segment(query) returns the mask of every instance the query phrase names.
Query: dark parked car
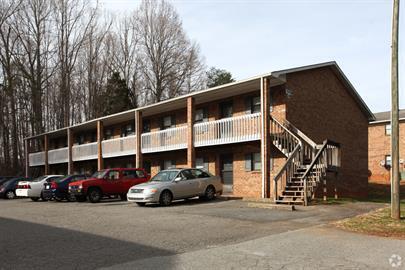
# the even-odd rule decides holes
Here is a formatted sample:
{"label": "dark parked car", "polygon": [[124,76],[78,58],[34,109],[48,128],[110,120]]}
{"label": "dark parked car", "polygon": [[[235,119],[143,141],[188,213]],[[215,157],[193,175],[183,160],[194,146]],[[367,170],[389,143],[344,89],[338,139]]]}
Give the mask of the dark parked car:
{"label": "dark parked car", "polygon": [[42,195],[47,199],[49,200],[54,199],[57,201],[66,200],[70,201],[74,201],[76,197],[69,195],[68,189],[69,187],[69,183],[76,181],[83,180],[87,178],[86,175],[69,175],[50,183],[46,183],[45,186],[44,190],[42,191]]}
{"label": "dark parked car", "polygon": [[7,181],[17,177],[18,176],[0,176],[0,185],[1,185]]}
{"label": "dark parked car", "polygon": [[12,178],[7,181],[6,181],[0,185],[0,198],[9,199],[13,199],[16,197],[15,192],[16,189],[19,181],[31,181],[31,178],[19,177],[14,177],[16,178]]}

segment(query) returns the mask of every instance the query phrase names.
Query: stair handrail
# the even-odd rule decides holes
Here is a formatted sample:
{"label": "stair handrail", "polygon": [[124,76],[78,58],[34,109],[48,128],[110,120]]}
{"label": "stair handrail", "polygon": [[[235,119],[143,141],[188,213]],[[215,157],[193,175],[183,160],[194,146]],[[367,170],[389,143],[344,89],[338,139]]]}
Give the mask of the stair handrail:
{"label": "stair handrail", "polygon": [[[340,148],[340,144],[336,142],[329,140],[325,140],[313,159],[311,163],[306,170],[301,178],[303,180],[304,184],[304,205],[307,205],[308,201],[308,193],[307,182],[309,174],[313,169],[316,164],[320,162],[320,159],[325,152],[324,152],[327,147],[330,146],[338,148]],[[321,168],[325,168],[328,166],[327,161],[328,163],[328,159],[326,156],[326,160],[324,163],[326,164],[319,164],[325,166]]]}
{"label": "stair handrail", "polygon": [[297,156],[300,157],[300,155],[298,155],[301,148],[301,144],[299,142],[295,147],[293,151],[290,155],[287,160],[276,175],[273,180],[274,182],[273,193],[273,197],[274,201],[276,201],[278,197],[278,193],[277,184],[282,175],[287,172],[288,168],[290,167]]}
{"label": "stair handrail", "polygon": [[301,140],[293,133],[284,125],[274,117],[272,116],[270,116],[270,120],[272,120],[280,126],[288,133],[296,140],[296,143],[300,144],[301,142]]}
{"label": "stair handrail", "polygon": [[285,122],[286,126],[290,127],[297,135],[309,145],[314,148],[316,148],[318,146],[316,142],[315,142],[311,139],[304,133],[290,122],[286,119],[284,119],[283,122]]}

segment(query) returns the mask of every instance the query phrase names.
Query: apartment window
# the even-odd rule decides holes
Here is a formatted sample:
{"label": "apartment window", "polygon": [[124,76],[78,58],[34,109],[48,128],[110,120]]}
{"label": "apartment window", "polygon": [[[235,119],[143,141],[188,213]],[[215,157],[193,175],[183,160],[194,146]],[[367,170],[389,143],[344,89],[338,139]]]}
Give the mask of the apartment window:
{"label": "apartment window", "polygon": [[135,131],[134,124],[129,124],[127,125],[123,127],[122,126],[122,131],[121,136],[123,137],[132,136],[130,135],[135,135]]}
{"label": "apartment window", "polygon": [[391,124],[386,124],[385,127],[385,133],[387,136],[391,135]]}
{"label": "apartment window", "polygon": [[260,96],[254,96],[256,97],[252,97],[246,100],[246,113],[249,114],[257,113],[261,112],[261,101]]}
{"label": "apartment window", "polygon": [[104,139],[107,140],[112,139],[112,133],[113,135],[112,129],[106,129],[104,132]]}
{"label": "apartment window", "polygon": [[161,170],[164,170],[176,168],[175,161],[173,160],[164,160],[161,165]]}
{"label": "apartment window", "polygon": [[248,171],[260,171],[261,169],[261,156],[260,152],[255,152],[257,153],[249,153],[245,155],[245,170]]}
{"label": "apartment window", "polygon": [[391,167],[392,163],[391,160],[391,156],[390,155],[386,155],[385,158],[385,166],[387,167]]}
{"label": "apartment window", "polygon": [[208,164],[209,164],[207,159],[202,157],[197,157],[196,160],[196,168],[201,169],[208,172],[209,171],[209,167]]}
{"label": "apartment window", "polygon": [[96,142],[97,140],[97,133],[96,132],[92,132],[91,135],[91,142]]}
{"label": "apartment window", "polygon": [[207,109],[205,108],[200,108],[202,109],[197,109],[195,112],[195,123],[207,122],[208,120],[208,116]]}
{"label": "apartment window", "polygon": [[221,118],[228,118],[233,116],[233,103],[231,102],[224,102],[220,104],[221,114]]}
{"label": "apartment window", "polygon": [[175,127],[175,121],[174,116],[165,116],[167,117],[163,117],[161,121],[161,128],[162,130],[170,128]]}
{"label": "apartment window", "polygon": [[77,144],[79,144],[80,145],[85,143],[85,136],[83,135],[79,135],[77,138]]}
{"label": "apartment window", "polygon": [[144,120],[142,124],[143,124],[142,126],[143,130],[142,131],[143,133],[147,133],[150,132],[151,129],[150,120]]}

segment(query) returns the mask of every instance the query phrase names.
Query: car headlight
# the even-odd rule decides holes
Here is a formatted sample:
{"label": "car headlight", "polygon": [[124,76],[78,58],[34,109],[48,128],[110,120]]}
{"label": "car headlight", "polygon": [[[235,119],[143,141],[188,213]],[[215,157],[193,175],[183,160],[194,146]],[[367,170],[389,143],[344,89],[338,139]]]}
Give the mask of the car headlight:
{"label": "car headlight", "polygon": [[147,189],[146,188],[145,193],[152,194],[156,193],[158,190],[157,188],[153,188],[151,189]]}

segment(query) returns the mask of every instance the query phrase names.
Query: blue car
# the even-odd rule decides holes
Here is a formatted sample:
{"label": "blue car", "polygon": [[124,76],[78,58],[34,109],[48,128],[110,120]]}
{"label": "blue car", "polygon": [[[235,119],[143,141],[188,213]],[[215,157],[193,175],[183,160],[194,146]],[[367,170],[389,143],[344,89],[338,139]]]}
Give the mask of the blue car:
{"label": "blue car", "polygon": [[7,199],[14,199],[16,196],[15,191],[17,187],[19,181],[31,181],[31,178],[19,177],[14,177],[16,178],[12,178],[0,184],[0,198]]}
{"label": "blue car", "polygon": [[74,197],[70,196],[68,191],[69,183],[72,182],[85,179],[88,178],[86,177],[88,176],[79,174],[80,175],[69,175],[50,183],[46,183],[43,191],[42,192],[42,196],[48,200],[50,200],[54,199],[57,201],[67,200],[68,201],[75,201]]}

